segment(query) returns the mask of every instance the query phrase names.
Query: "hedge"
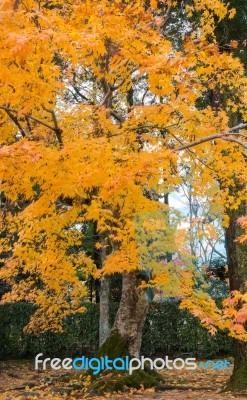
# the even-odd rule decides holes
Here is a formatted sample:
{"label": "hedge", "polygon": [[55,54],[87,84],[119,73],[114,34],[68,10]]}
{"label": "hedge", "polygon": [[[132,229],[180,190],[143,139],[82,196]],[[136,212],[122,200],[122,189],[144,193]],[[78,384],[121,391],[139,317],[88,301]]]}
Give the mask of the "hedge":
{"label": "hedge", "polygon": [[[66,357],[80,355],[95,355],[98,347],[98,331],[99,309],[97,304],[87,304],[87,312],[66,319],[64,333],[56,334],[48,332],[37,337],[23,332],[23,328],[27,323],[34,310],[34,306],[27,303],[8,303],[0,306],[0,359],[12,359],[33,357],[39,353],[49,356]],[[143,341],[141,354],[148,356],[161,355],[174,355],[187,353],[199,357],[212,357],[221,354],[231,355],[233,350],[233,341],[224,333],[219,333],[213,336],[200,326],[199,321],[185,310],[180,310],[177,303],[171,302],[164,303],[152,303],[144,328]],[[112,303],[110,314],[113,323],[118,304]]]}
{"label": "hedge", "polygon": [[187,310],[180,310],[177,302],[167,302],[165,303],[154,303],[152,305],[145,324],[143,336],[142,351],[143,354],[157,355],[157,354],[178,355],[188,353],[194,356],[203,358],[212,357],[218,355],[233,355],[233,339],[228,336],[226,332],[219,332],[215,335],[211,335],[206,329],[201,326],[199,319],[190,314]]}

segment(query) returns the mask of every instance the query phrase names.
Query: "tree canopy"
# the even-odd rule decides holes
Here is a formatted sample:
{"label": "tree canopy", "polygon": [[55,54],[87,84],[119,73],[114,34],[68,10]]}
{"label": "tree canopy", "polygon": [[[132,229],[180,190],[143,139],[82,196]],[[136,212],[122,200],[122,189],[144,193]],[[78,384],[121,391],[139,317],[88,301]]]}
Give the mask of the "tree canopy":
{"label": "tree canopy", "polygon": [[[167,211],[169,206],[157,200],[181,185],[184,166],[189,169],[194,193],[200,196],[208,195],[211,209],[237,208],[246,197],[246,87],[245,70],[239,59],[221,49],[214,36],[215,22],[235,16],[235,11],[219,0],[195,0],[184,8],[189,20],[195,13],[199,16],[190,31],[181,33],[181,50],[177,49],[171,37],[166,32],[167,16],[176,6],[176,2],[101,0],[70,1],[65,3],[60,1],[0,1],[1,30],[0,35],[0,85],[1,189],[3,199],[1,213],[3,261],[0,277],[12,284],[12,289],[4,297],[4,301],[29,300],[40,306],[28,326],[33,330],[60,329],[63,317],[71,313],[82,311],[81,299],[86,293],[86,287],[77,275],[80,270],[85,277],[91,274],[100,277],[104,274],[140,270],[134,219],[136,215],[162,210]],[[103,268],[98,271],[93,260],[84,252],[83,243],[85,237],[83,228],[88,221],[96,222],[99,238],[96,249],[106,248],[107,255]],[[216,90],[219,96],[224,93],[225,108],[211,106],[203,101],[208,90]],[[186,237],[179,231],[169,251],[186,253]],[[160,284],[168,282],[162,266],[154,277]],[[240,114],[243,123],[234,127],[229,119],[229,114]],[[236,184],[234,176],[238,182],[238,197],[232,196],[228,188]],[[168,230],[168,223],[164,218],[163,223]]]}

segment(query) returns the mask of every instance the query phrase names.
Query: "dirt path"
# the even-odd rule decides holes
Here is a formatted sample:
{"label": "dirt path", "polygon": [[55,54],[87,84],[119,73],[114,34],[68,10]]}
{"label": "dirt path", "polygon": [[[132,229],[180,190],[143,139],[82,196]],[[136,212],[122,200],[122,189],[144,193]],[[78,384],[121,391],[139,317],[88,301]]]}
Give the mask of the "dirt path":
{"label": "dirt path", "polygon": [[[79,372],[68,375],[65,371],[35,371],[33,361],[9,361],[7,362],[0,362],[0,400],[60,400],[64,399],[69,400],[76,400],[85,398],[80,385],[80,376]],[[101,400],[104,398],[127,400],[131,399],[138,400],[221,400],[237,399],[242,400],[247,400],[247,392],[240,395],[234,395],[230,393],[220,393],[221,389],[225,384],[231,373],[230,371],[206,371],[198,369],[193,371],[177,371],[165,370],[163,374],[165,378],[165,383],[169,390],[159,390],[155,392],[153,389],[134,391],[118,394],[108,394],[103,397],[94,397],[90,399]]]}

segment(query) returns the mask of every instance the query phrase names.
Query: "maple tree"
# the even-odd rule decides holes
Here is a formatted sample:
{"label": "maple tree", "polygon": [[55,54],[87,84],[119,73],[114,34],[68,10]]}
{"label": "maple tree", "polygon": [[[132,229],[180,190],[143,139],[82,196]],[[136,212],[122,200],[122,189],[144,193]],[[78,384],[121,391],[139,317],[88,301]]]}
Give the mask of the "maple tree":
{"label": "maple tree", "polygon": [[[201,16],[189,34],[184,33],[179,51],[165,28],[172,9],[176,7],[176,1],[152,2],[148,5],[143,1],[74,0],[64,3],[60,1],[15,1],[1,0],[0,5],[1,30],[0,35],[1,55],[0,82],[1,190],[5,197],[1,211],[3,262],[0,277],[12,284],[12,289],[4,297],[3,301],[31,301],[39,305],[28,326],[34,332],[62,329],[62,321],[66,315],[83,311],[81,300],[88,290],[77,275],[81,274],[86,278],[91,275],[103,280],[105,276],[117,272],[123,275],[122,297],[116,319],[103,351],[109,351],[109,345],[117,335],[132,355],[139,355],[142,330],[148,308],[145,292],[134,221],[137,215],[152,215],[145,223],[147,229],[171,229],[167,218],[159,218],[159,212],[169,212],[169,206],[159,201],[164,194],[172,192],[181,182],[181,170],[186,163],[193,177],[193,192],[199,196],[209,195],[211,207],[234,209],[246,200],[245,151],[247,147],[245,122],[232,126],[228,115],[238,113],[246,121],[246,80],[243,66],[238,58],[221,50],[214,37],[215,21],[234,17],[235,11],[221,1],[195,0],[185,9],[189,18],[196,12]],[[173,230],[165,251],[181,254],[186,267],[177,266],[181,274],[180,296],[193,292],[193,273],[185,239],[181,231]],[[95,261],[84,251],[85,225],[93,220],[99,239],[94,246],[102,255],[102,268],[96,268]],[[216,88],[219,93],[229,93],[224,108],[217,109],[200,101],[206,92]],[[157,262],[152,266],[149,284],[168,285],[170,278],[162,263]],[[222,318],[216,325],[229,328],[234,336],[246,339],[246,334],[222,316],[212,302],[212,315]],[[232,170],[228,165],[234,165],[234,171],[241,188],[236,196],[229,195],[229,187],[233,182]],[[203,308],[208,301],[202,296],[195,300]],[[205,325],[212,324],[206,317]]]}

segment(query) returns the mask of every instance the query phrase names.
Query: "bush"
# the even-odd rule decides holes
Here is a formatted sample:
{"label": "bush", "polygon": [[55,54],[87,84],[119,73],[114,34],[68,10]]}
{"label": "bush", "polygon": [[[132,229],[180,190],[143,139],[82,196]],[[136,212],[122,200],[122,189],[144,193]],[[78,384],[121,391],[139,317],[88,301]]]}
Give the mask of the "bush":
{"label": "bush", "polygon": [[221,354],[226,354],[231,355],[233,352],[233,341],[225,332],[220,332],[213,336],[204,328],[200,324],[199,320],[189,313],[188,311],[179,309],[178,302],[170,302],[152,304],[151,308],[144,326],[142,353],[152,355],[162,354],[173,355],[180,355],[184,353],[188,353],[194,356],[201,357],[210,357]]}
{"label": "bush", "polygon": [[[49,356],[70,357],[81,355],[95,355],[98,349],[98,332],[99,308],[97,304],[90,303],[86,304],[87,311],[83,314],[72,316],[66,319],[64,332],[60,334],[47,332],[37,337],[22,331],[35,309],[33,305],[26,303],[8,303],[0,306],[0,359],[12,359],[32,357],[39,353]],[[165,303],[155,303],[151,305],[144,328],[142,349],[141,354],[152,356],[160,354],[174,355],[188,353],[194,356],[205,357],[210,357],[220,354],[232,354],[233,345],[232,339],[228,337],[226,333],[219,333],[212,337],[208,331],[201,327],[199,321],[185,310],[179,310],[177,302],[167,302]],[[110,319],[113,324],[118,304],[112,303],[110,313]]]}
{"label": "bush", "polygon": [[16,358],[20,358],[26,355],[28,351],[28,344],[27,335],[23,332],[23,328],[28,322],[30,317],[34,311],[34,307],[29,304],[23,303],[12,303],[8,304],[0,305],[0,359]]}
{"label": "bush", "polygon": [[60,355],[64,357],[77,355],[78,353],[88,355],[94,353],[98,346],[98,308],[96,304],[87,304],[87,311],[83,314],[72,316],[66,319],[64,332],[60,334],[49,332],[44,333],[39,336],[35,336],[31,334],[24,333],[23,329],[28,322],[30,317],[36,308],[32,305],[27,303],[8,303],[0,306],[0,359],[21,358],[33,356],[39,353],[46,355],[53,356]]}

